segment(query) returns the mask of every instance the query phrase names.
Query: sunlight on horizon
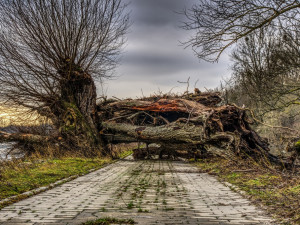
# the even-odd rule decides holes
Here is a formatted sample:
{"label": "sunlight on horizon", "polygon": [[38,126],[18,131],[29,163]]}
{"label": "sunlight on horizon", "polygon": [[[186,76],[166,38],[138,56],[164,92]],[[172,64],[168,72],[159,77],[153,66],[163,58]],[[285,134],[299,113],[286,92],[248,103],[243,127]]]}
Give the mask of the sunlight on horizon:
{"label": "sunlight on horizon", "polygon": [[24,108],[23,109],[19,108],[18,109],[14,108],[10,108],[6,106],[0,105],[0,127],[4,127],[12,125],[20,126],[24,126],[39,125],[45,123],[45,118],[43,118],[39,116],[35,113],[28,113],[28,110]]}

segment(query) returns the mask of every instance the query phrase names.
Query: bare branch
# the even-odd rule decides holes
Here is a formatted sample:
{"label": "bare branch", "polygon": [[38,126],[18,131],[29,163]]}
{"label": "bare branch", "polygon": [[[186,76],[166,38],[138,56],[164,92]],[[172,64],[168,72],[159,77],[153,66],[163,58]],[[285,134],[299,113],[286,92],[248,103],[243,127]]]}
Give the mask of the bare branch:
{"label": "bare branch", "polygon": [[257,30],[272,26],[272,27],[277,28],[283,24],[285,28],[299,20],[300,0],[288,0],[284,1],[280,0],[261,1],[257,0],[225,0],[199,0],[199,3],[195,5],[189,10],[184,10],[183,14],[185,14],[187,21],[183,23],[182,28],[196,32],[194,36],[184,43],[186,47],[191,46],[199,58],[212,62],[214,62],[218,60],[223,52],[242,38],[247,36]]}

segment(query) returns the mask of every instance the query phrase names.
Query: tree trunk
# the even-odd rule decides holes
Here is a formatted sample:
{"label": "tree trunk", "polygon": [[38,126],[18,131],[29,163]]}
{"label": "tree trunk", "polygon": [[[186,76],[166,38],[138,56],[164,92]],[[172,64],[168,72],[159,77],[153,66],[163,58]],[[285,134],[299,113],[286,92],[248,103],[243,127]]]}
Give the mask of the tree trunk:
{"label": "tree trunk", "polygon": [[21,142],[36,143],[40,143],[44,144],[48,142],[50,139],[50,137],[46,136],[30,134],[14,133],[8,133],[1,131],[0,132],[0,142],[5,142],[16,141]]}
{"label": "tree trunk", "polygon": [[219,106],[220,99],[216,93],[207,93],[203,94],[189,94],[182,96],[164,96],[160,99],[156,97],[134,100],[111,101],[100,105],[98,113],[103,119],[102,124],[108,134],[117,136],[107,139],[112,143],[125,141],[123,142],[136,141],[140,141],[146,143],[155,143],[160,145],[169,153],[179,151],[184,149],[191,152],[202,151],[225,157],[230,158],[234,155],[245,155],[261,159],[268,158],[274,161],[274,157],[269,152],[268,143],[258,135],[251,127],[245,111],[233,105],[227,105]]}
{"label": "tree trunk", "polygon": [[56,125],[64,141],[63,145],[66,148],[71,148],[75,150],[81,151],[87,155],[93,155],[100,150],[104,150],[105,145],[106,145],[104,140],[100,135],[98,131],[102,127],[96,112],[96,88],[92,77],[86,72],[82,71],[80,67],[76,65],[71,65],[67,60],[59,72],[64,79],[61,81],[60,86],[61,94],[59,104],[53,108],[53,112],[56,116]]}

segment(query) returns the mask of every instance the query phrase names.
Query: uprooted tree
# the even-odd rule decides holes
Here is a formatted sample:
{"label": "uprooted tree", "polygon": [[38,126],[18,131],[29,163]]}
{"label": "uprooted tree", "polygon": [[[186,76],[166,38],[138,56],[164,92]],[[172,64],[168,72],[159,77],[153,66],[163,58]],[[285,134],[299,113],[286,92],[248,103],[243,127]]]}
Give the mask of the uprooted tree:
{"label": "uprooted tree", "polygon": [[257,112],[264,115],[266,111],[274,111],[299,105],[299,25],[300,0],[271,0],[267,1],[251,0],[198,0],[191,8],[183,11],[186,20],[181,27],[194,33],[185,43],[187,46],[191,46],[198,58],[212,62],[218,61],[224,52],[235,46],[232,56],[234,62],[233,67],[233,75],[227,83],[226,91],[233,96],[232,102],[245,104],[249,107],[255,107]]}
{"label": "uprooted tree", "polygon": [[268,153],[267,143],[262,140],[251,128],[244,110],[232,105],[218,106],[221,100],[217,93],[198,93],[192,94],[186,93],[181,96],[162,96],[134,100],[104,101],[96,106],[96,94],[95,79],[109,76],[116,63],[120,48],[124,42],[124,36],[129,25],[127,14],[121,0],[84,0],[80,1],[64,0],[43,0],[39,1],[21,0],[0,1],[0,101],[12,107],[24,107],[50,119],[58,131],[58,136],[48,138],[36,135],[25,135],[0,133],[2,139],[36,142],[55,141],[64,148],[81,150],[86,154],[105,149],[106,143],[131,142],[141,141],[147,144],[154,143],[159,144],[162,150],[174,154],[178,154],[178,150],[183,149],[193,153],[199,151],[203,153],[210,152],[228,157],[234,154],[244,153],[253,156],[265,156],[272,158]]}
{"label": "uprooted tree", "polygon": [[[188,93],[179,96],[171,95],[154,96],[140,99],[127,99],[123,100],[109,99],[105,99],[97,105],[96,112],[99,123],[94,126],[99,128],[98,131],[105,143],[115,144],[122,143],[142,142],[146,144],[146,148],[138,148],[134,153],[135,158],[148,158],[154,155],[174,157],[198,158],[210,155],[215,155],[235,159],[237,155],[243,157],[251,157],[252,159],[267,162],[273,161],[282,163],[278,158],[269,153],[268,143],[255,132],[251,127],[252,119],[247,115],[247,111],[234,105],[223,105],[219,92],[205,93],[195,92],[194,94]],[[40,143],[55,142],[64,142],[55,137],[48,137],[36,135],[22,134],[11,134],[0,132],[0,140],[16,140],[22,142]],[[155,147],[148,147],[153,143]]]}
{"label": "uprooted tree", "polygon": [[99,123],[96,112],[96,93],[95,80],[100,80],[104,77],[110,76],[110,72],[116,64],[120,50],[124,42],[124,36],[129,26],[128,15],[121,0],[84,0],[80,1],[66,0],[43,0],[39,1],[23,0],[8,0],[0,2],[0,99],[1,103],[16,108],[23,107],[51,119],[65,141],[65,147],[83,149],[87,152],[96,150],[99,146],[103,147],[104,143],[98,133]]}
{"label": "uprooted tree", "polygon": [[153,143],[157,144],[160,156],[167,154],[171,156],[178,156],[182,155],[182,151],[187,151],[186,157],[201,156],[207,154],[217,155],[229,158],[235,155],[246,155],[255,158],[267,158],[270,160],[276,160],[276,158],[269,154],[268,143],[264,140],[250,127],[251,121],[248,117],[245,110],[234,105],[221,105],[220,93],[201,93],[195,92],[194,94],[186,93],[181,96],[166,96],[144,98],[142,99],[116,100],[104,101],[98,105],[98,113],[103,122],[102,124],[103,128],[102,133],[106,134],[108,142],[114,143],[139,141],[145,143],[147,147],[136,154],[137,158],[144,158],[158,153],[152,148],[148,148],[148,145]]}

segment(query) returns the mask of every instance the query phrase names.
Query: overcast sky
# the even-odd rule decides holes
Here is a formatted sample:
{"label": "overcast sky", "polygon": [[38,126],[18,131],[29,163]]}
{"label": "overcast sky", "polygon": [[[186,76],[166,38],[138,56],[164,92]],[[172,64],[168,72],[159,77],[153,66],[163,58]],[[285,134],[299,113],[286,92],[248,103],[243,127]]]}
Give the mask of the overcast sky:
{"label": "overcast sky", "polygon": [[[180,41],[186,41],[191,34],[186,31],[179,28],[180,22],[184,20],[184,16],[174,13],[183,9],[184,7],[189,8],[197,0],[131,0],[129,7],[131,11],[131,19],[133,23],[127,36],[127,41],[122,58],[121,63],[116,70],[116,78],[112,80],[106,80],[104,87],[104,94],[110,96],[115,96],[121,98],[142,96],[142,92],[146,96],[158,91],[167,92],[173,88],[173,92],[181,92],[186,89],[186,86],[176,81],[185,81],[190,77],[191,92],[197,79],[197,87],[204,90],[204,87],[209,88],[213,88],[217,87],[222,79],[230,75],[228,55],[224,55],[218,63],[213,64],[199,61],[191,49],[185,49],[181,46]],[[101,88],[98,88],[99,94],[102,94]]]}

